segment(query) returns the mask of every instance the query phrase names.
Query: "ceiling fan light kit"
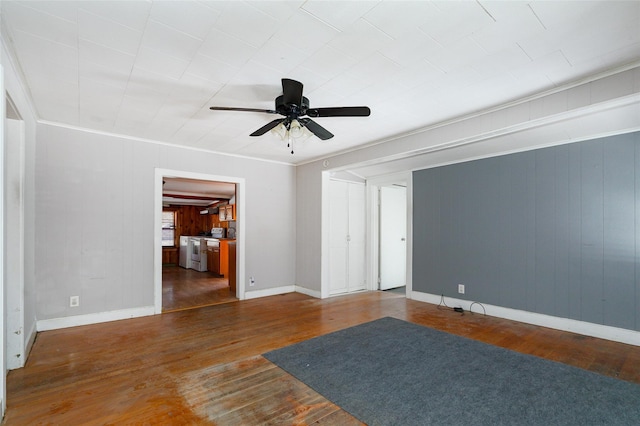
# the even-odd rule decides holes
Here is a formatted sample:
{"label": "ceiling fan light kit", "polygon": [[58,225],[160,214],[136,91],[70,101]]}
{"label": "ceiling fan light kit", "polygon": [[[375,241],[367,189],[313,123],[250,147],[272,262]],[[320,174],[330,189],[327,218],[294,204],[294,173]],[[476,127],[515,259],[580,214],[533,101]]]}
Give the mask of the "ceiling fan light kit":
{"label": "ceiling fan light kit", "polygon": [[308,117],[366,117],[370,115],[370,108],[365,106],[344,107],[310,108],[308,98],[303,96],[303,84],[292,79],[282,78],[283,94],[275,98],[275,110],[247,108],[210,106],[210,110],[258,112],[281,115],[285,118],[276,119],[272,121],[250,134],[250,136],[260,136],[269,131],[278,134],[283,141],[287,142],[292,154],[294,153],[293,146],[294,141],[303,141],[314,135],[323,141],[332,138],[333,134]]}
{"label": "ceiling fan light kit", "polygon": [[282,122],[272,129],[271,132],[279,137],[282,141],[287,143],[287,147],[291,149],[291,154],[295,153],[293,147],[295,143],[303,142],[309,139],[313,135],[306,127],[302,126],[300,122],[296,119],[292,119],[290,123],[286,123]]}

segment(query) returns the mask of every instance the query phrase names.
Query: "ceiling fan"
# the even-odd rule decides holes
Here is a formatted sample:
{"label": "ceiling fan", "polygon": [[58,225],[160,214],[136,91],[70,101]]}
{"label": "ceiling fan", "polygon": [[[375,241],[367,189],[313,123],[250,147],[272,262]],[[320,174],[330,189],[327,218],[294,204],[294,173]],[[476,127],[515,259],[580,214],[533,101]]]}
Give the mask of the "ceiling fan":
{"label": "ceiling fan", "polygon": [[332,138],[333,134],[308,117],[365,117],[370,115],[370,108],[365,106],[341,107],[309,108],[309,99],[303,96],[303,84],[292,79],[282,78],[283,94],[275,98],[275,110],[264,109],[210,106],[210,110],[258,112],[281,115],[285,117],[275,119],[252,133],[250,136],[260,136],[273,129],[275,130],[279,126],[281,136],[288,141],[290,148],[293,139],[299,137],[306,129],[320,139],[325,140]]}

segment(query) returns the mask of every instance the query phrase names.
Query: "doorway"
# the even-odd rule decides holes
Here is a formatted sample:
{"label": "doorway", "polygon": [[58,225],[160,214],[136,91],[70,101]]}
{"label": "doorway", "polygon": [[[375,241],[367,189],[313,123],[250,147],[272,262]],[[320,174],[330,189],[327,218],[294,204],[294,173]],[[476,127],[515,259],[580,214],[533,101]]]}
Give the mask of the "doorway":
{"label": "doorway", "polygon": [[155,260],[155,313],[189,309],[240,300],[244,298],[244,275],[242,266],[244,262],[244,237],[242,230],[244,213],[243,202],[244,179],[231,177],[206,175],[174,170],[156,169]]}
{"label": "doorway", "polygon": [[407,172],[373,178],[367,181],[367,207],[369,216],[367,234],[369,241],[367,254],[368,264],[368,281],[372,283],[368,288],[372,290],[379,290],[399,294],[411,299],[412,284],[411,280],[412,258],[411,236],[412,232],[412,184],[411,173]]}
{"label": "doorway", "polygon": [[379,188],[379,265],[379,290],[405,293],[406,283],[406,186],[401,184],[388,185]]}
{"label": "doorway", "polygon": [[208,181],[165,176],[163,180],[162,235],[162,312],[189,309],[234,301],[237,301],[235,284],[229,270],[229,241],[233,241],[235,236],[236,184],[228,182]]}

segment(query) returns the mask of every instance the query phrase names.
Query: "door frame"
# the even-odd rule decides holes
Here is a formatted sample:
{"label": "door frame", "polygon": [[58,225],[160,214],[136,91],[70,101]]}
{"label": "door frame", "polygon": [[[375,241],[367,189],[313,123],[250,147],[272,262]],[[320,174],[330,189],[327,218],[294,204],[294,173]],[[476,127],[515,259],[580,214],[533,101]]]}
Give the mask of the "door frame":
{"label": "door frame", "polygon": [[[378,195],[380,200],[378,207],[380,225],[378,229],[379,235],[379,243],[377,247],[379,251],[378,290],[387,290],[398,287],[406,287],[406,253],[407,249],[406,234],[407,227],[406,222],[407,211],[406,194],[406,184],[399,184],[395,183],[390,185],[383,185],[378,188]],[[395,231],[392,239],[389,230]],[[403,260],[402,264],[398,264],[397,260]],[[396,231],[402,233],[397,236]],[[399,255],[403,256],[399,258],[394,257]],[[399,227],[400,223],[404,226]],[[401,274],[401,278],[397,274]]]}
{"label": "door frame", "polygon": [[366,187],[367,231],[367,290],[379,290],[379,247],[380,235],[379,228],[380,224],[379,209],[379,204],[380,200],[379,191],[382,186],[388,186],[394,184],[400,184],[406,186],[406,197],[407,201],[406,212],[407,216],[406,243],[406,298],[412,298],[412,232],[413,226],[412,203],[412,172],[403,172],[378,177],[367,180]]}
{"label": "door frame", "polygon": [[[4,276],[6,263],[4,253],[4,242],[0,247],[0,323],[2,330],[0,337],[1,348],[0,353],[0,363],[2,370],[0,381],[0,419],[2,419],[6,410],[6,383],[7,369],[5,360],[7,347],[6,336],[5,289]],[[3,147],[0,151],[0,238],[5,242],[4,228],[5,230],[4,219],[4,137],[6,94],[4,88],[4,69],[0,63],[0,92],[5,96],[2,96],[2,103],[0,106],[0,147]]]}
{"label": "door frame", "polygon": [[[10,184],[12,190],[17,189],[17,199],[15,193],[3,198],[4,204],[4,236],[5,246],[13,249],[4,253],[5,304],[6,350],[5,356],[7,371],[23,367],[26,361],[26,345],[25,338],[29,338],[24,329],[25,316],[24,301],[24,279],[25,275],[24,262],[25,253],[24,222],[25,213],[24,208],[25,196],[24,192],[25,172],[25,125],[22,119],[11,119],[5,116],[4,125],[5,125],[3,151],[4,160],[3,167],[3,173],[4,185]],[[18,113],[7,93],[6,101],[10,108],[13,107],[16,115]],[[6,167],[9,162],[13,167]],[[10,182],[6,182],[7,176]]]}
{"label": "door frame", "polygon": [[245,178],[215,175],[169,169],[155,168],[154,213],[154,314],[162,314],[162,308],[162,193],[163,187],[162,183],[164,177],[175,177],[206,181],[236,183],[236,252],[237,256],[236,269],[237,282],[236,286],[236,297],[240,300],[245,300],[245,234],[244,230],[245,224]]}

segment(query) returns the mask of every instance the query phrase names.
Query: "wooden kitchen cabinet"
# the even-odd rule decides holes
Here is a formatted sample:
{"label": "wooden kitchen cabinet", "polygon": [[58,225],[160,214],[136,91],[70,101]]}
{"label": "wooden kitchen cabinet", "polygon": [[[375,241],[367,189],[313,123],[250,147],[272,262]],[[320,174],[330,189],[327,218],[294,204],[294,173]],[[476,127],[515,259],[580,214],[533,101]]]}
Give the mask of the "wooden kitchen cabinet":
{"label": "wooden kitchen cabinet", "polygon": [[220,274],[225,276],[226,278],[228,275],[228,240],[223,240],[221,241],[220,242]]}
{"label": "wooden kitchen cabinet", "polygon": [[235,205],[228,205],[220,207],[219,208],[219,221],[231,221],[235,220],[235,208],[234,210]]}
{"label": "wooden kitchen cabinet", "polygon": [[175,247],[163,247],[162,250],[162,263],[165,264],[173,264],[177,265],[178,263],[178,249]]}
{"label": "wooden kitchen cabinet", "polygon": [[[235,240],[220,240],[220,274],[224,275],[225,277],[229,277],[229,261],[230,243],[235,243]],[[235,244],[233,248],[235,251]]]}
{"label": "wooden kitchen cabinet", "polygon": [[236,242],[237,241],[233,240],[228,242],[228,246],[229,260],[228,264],[229,270],[229,284],[231,293],[235,296],[236,294]]}
{"label": "wooden kitchen cabinet", "polygon": [[220,275],[220,247],[213,247],[209,246],[207,252],[208,250],[207,257],[207,267],[208,271],[212,272],[215,274]]}

